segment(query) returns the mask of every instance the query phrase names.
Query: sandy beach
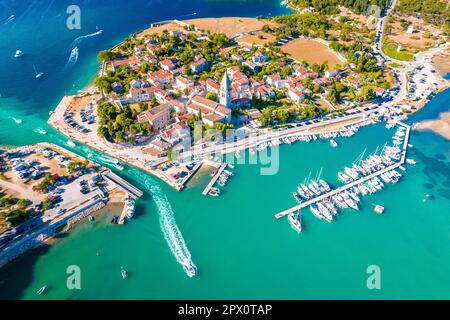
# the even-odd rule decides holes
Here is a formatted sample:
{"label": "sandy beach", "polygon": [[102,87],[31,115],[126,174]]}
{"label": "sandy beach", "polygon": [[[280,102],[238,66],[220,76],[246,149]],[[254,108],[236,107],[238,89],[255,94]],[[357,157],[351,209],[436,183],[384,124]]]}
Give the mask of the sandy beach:
{"label": "sandy beach", "polygon": [[448,140],[450,140],[450,112],[440,113],[440,118],[435,120],[430,120],[419,123],[415,128],[415,129],[420,130],[431,130],[440,135]]}

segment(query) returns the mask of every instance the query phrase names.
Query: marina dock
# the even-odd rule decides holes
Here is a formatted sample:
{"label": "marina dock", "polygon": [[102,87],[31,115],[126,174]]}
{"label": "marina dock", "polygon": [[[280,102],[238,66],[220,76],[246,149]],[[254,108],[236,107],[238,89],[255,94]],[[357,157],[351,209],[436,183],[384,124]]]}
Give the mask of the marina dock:
{"label": "marina dock", "polygon": [[128,195],[134,200],[141,197],[144,193],[139,189],[135,187],[117,175],[110,170],[106,170],[103,174],[104,177],[110,182],[117,186],[117,187],[123,191]]}
{"label": "marina dock", "polygon": [[218,179],[219,177],[226,168],[228,164],[227,163],[223,163],[218,169],[216,173],[209,183],[208,184],[202,193],[203,195],[207,195]]}
{"label": "marina dock", "polygon": [[390,166],[378,171],[363,177],[359,179],[344,185],[338,188],[325,193],[291,208],[278,213],[275,216],[275,218],[279,219],[296,212],[315,203],[323,200],[323,199],[331,197],[359,184],[378,176],[384,173],[395,169],[401,166],[405,163],[410,131],[410,126],[407,125],[401,122],[397,123],[406,128],[405,137],[403,143],[402,153],[401,158],[399,162],[395,163]]}

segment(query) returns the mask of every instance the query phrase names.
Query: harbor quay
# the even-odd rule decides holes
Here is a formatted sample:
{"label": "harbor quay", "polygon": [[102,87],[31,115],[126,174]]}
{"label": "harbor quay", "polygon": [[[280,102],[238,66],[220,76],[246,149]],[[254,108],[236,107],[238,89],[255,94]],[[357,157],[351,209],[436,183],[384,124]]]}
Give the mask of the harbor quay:
{"label": "harbor quay", "polygon": [[102,208],[111,203],[124,203],[125,218],[130,218],[134,215],[129,208],[134,206],[134,201],[142,196],[143,192],[106,168],[99,165],[57,145],[46,143],[37,144],[5,150],[1,155],[3,178],[0,183],[3,199],[9,199],[11,203],[17,200],[17,204],[2,208],[8,219],[0,222],[2,230],[0,241],[0,267],[4,265],[23,253],[44,243],[62,231],[67,231],[78,222],[84,218],[95,219],[91,215]]}

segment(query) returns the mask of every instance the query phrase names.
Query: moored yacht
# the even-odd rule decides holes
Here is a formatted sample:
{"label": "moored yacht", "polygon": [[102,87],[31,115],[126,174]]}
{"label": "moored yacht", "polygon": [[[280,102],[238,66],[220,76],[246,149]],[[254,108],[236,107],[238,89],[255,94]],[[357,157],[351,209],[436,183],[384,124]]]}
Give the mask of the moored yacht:
{"label": "moored yacht", "polygon": [[288,220],[294,230],[300,233],[302,229],[301,222],[301,217],[300,212],[295,212],[297,213],[292,213],[288,215]]}
{"label": "moored yacht", "polygon": [[333,217],[329,210],[327,208],[322,202],[318,202],[317,204],[321,214],[328,222],[332,222],[333,221]]}
{"label": "moored yacht", "polygon": [[310,205],[310,209],[313,214],[318,218],[320,219],[324,218],[319,209],[316,203],[314,203]]}

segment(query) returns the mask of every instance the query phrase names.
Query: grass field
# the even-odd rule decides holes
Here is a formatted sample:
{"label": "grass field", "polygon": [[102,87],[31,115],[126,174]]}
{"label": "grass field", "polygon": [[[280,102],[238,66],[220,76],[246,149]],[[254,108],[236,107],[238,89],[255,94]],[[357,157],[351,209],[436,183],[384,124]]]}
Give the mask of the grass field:
{"label": "grass field", "polygon": [[382,45],[382,49],[383,53],[392,58],[397,60],[406,61],[412,61],[413,59],[414,54],[412,52],[405,50],[407,49],[401,49],[398,53],[397,50],[397,46],[394,44],[390,43],[386,43]]}
{"label": "grass field", "polygon": [[315,63],[322,64],[326,62],[331,69],[337,64],[344,64],[333,51],[324,44],[315,40],[299,38],[289,42],[281,47],[282,51],[289,54],[297,60],[302,61],[303,60],[311,64]]}

